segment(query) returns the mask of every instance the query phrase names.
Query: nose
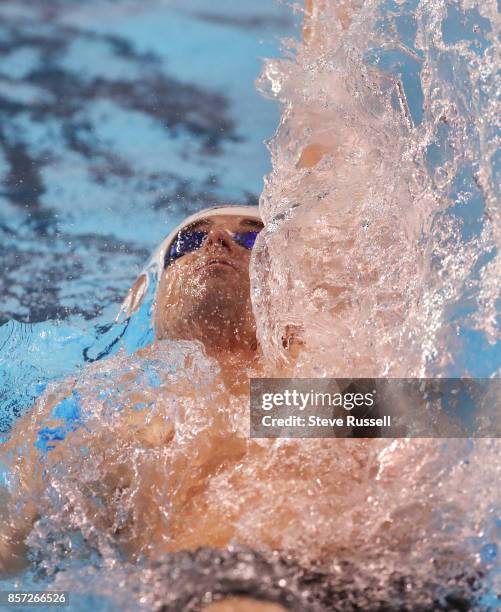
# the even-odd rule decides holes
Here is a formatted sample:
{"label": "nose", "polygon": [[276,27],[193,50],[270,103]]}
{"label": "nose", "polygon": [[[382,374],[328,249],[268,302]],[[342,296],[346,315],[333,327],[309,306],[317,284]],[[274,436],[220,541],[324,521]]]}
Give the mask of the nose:
{"label": "nose", "polygon": [[221,247],[227,249],[228,251],[232,251],[232,242],[230,234],[224,229],[216,226],[217,227],[213,227],[209,230],[207,238],[205,242],[206,247]]}

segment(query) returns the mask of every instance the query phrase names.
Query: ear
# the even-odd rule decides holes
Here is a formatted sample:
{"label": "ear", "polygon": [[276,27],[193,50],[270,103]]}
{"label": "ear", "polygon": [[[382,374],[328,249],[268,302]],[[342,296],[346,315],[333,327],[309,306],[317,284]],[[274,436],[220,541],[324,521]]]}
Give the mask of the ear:
{"label": "ear", "polygon": [[302,348],[304,347],[305,343],[302,337],[304,332],[302,325],[294,324],[287,324],[281,337],[282,346],[288,354],[293,360],[296,360]]}
{"label": "ear", "polygon": [[129,291],[121,306],[120,310],[116,318],[117,321],[124,312],[127,319],[136,311],[137,311],[142,302],[147,290],[148,282],[147,274],[143,273],[138,277]]}

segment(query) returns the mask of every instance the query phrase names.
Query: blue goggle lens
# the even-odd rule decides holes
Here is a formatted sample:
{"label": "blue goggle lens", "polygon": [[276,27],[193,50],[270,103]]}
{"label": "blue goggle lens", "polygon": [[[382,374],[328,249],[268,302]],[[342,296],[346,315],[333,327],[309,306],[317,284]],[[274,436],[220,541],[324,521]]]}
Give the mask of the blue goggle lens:
{"label": "blue goggle lens", "polygon": [[[165,256],[164,267],[166,267],[187,253],[192,252],[200,248],[209,233],[202,231],[188,231],[179,233],[176,239],[171,245]],[[253,248],[257,236],[259,232],[254,231],[248,232],[240,232],[231,234],[233,240],[241,246],[249,250]]]}
{"label": "blue goggle lens", "polygon": [[165,267],[182,256],[199,248],[202,246],[203,242],[207,236],[207,232],[197,231],[190,232],[180,232],[175,240],[171,245],[165,257]]}
{"label": "blue goggle lens", "polygon": [[241,232],[233,234],[233,239],[236,243],[245,248],[249,250],[253,248],[255,241],[259,232],[255,231],[251,231],[249,232]]}

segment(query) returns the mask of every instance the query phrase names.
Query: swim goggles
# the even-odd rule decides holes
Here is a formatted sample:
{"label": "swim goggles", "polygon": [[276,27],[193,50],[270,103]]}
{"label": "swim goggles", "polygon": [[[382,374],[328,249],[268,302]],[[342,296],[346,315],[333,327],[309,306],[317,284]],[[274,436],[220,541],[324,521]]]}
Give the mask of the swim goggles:
{"label": "swim goggles", "polygon": [[[164,264],[164,268],[186,254],[201,248],[209,233],[208,231],[190,230],[189,227],[180,231],[175,239],[165,253]],[[225,230],[231,237],[235,243],[244,248],[250,250],[252,249],[259,231],[232,232]]]}

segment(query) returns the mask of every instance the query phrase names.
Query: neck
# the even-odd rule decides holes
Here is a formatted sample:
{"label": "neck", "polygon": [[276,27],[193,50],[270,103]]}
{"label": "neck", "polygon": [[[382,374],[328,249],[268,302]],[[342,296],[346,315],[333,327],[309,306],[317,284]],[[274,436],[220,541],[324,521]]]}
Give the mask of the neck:
{"label": "neck", "polygon": [[170,321],[168,328],[168,336],[189,340],[197,340],[203,343],[209,355],[219,359],[219,355],[228,356],[237,355],[243,360],[250,360],[256,352],[257,344],[254,316],[249,301],[237,307],[234,303],[219,296],[215,296],[210,303],[210,309],[205,302],[195,303],[189,311],[182,316]]}
{"label": "neck", "polygon": [[207,356],[216,360],[219,364],[223,381],[230,392],[237,394],[247,392],[248,386],[249,371],[257,368],[259,360],[259,354],[255,331],[254,321],[241,316],[236,319],[228,316],[213,316],[209,318],[192,312],[191,316],[178,321],[178,325],[171,323],[167,334],[158,334],[159,339],[166,337],[176,340],[199,340],[204,346]]}
{"label": "neck", "polygon": [[241,320],[237,326],[226,319],[224,323],[220,321],[212,325],[206,325],[203,334],[197,338],[203,343],[208,356],[214,359],[219,363],[222,377],[228,389],[235,393],[246,392],[248,383],[248,371],[254,367],[257,362],[257,343],[254,327],[244,325]]}
{"label": "neck", "polygon": [[237,350],[226,350],[212,344],[204,344],[208,356],[216,360],[220,366],[221,376],[228,391],[236,395],[248,393],[249,389],[249,377],[258,375],[259,365],[260,365],[259,354],[257,347],[252,350],[244,348]]}

